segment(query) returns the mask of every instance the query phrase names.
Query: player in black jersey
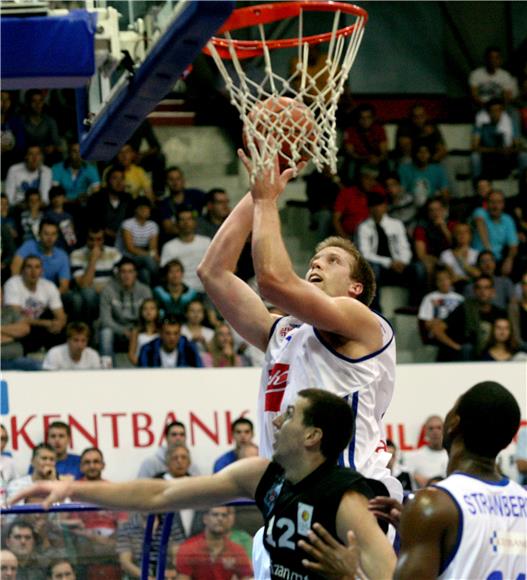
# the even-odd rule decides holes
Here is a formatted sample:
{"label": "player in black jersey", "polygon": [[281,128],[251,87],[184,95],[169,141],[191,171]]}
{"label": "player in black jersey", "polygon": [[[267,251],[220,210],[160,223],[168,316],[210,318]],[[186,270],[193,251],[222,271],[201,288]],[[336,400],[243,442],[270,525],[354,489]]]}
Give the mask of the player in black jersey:
{"label": "player in black jersey", "polygon": [[12,503],[31,496],[47,496],[43,502],[44,508],[67,498],[114,508],[158,512],[213,506],[240,497],[254,497],[266,520],[265,543],[271,557],[271,577],[304,580],[321,577],[301,564],[306,555],[296,544],[306,538],[314,523],[319,522],[345,545],[348,541],[348,530],[353,531],[361,553],[360,566],[370,578],[390,578],[395,567],[396,558],[391,546],[368,509],[368,499],[374,495],[366,479],[355,471],[337,466],[338,455],[349,442],[354,428],[352,411],[347,403],[332,393],[316,389],[301,390],[294,404],[275,420],[276,432],[273,461],[261,458],[241,459],[214,475],[170,480],[137,480],[126,483],[66,481],[34,485],[12,498]]}

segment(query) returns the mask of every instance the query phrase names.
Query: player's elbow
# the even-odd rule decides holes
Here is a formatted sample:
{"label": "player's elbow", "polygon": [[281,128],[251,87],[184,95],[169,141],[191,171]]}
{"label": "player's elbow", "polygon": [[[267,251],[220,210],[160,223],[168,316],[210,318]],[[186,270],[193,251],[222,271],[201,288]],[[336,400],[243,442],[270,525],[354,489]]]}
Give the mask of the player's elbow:
{"label": "player's elbow", "polygon": [[209,283],[214,276],[214,272],[213,263],[205,257],[204,257],[198,266],[197,270],[197,274],[203,285],[206,288]]}

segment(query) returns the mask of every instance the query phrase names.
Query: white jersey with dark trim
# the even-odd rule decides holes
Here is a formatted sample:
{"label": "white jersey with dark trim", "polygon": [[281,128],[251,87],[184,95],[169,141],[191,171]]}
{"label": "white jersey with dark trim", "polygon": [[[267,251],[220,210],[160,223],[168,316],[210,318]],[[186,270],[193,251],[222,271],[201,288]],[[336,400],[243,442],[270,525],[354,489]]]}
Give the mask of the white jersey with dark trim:
{"label": "white jersey with dark trim", "polygon": [[525,580],[527,572],[527,491],[520,485],[506,478],[498,482],[489,482],[467,474],[457,472],[435,485],[447,493],[455,503],[459,514],[457,539],[455,548],[442,563],[439,579],[447,579],[476,578],[484,580]]}
{"label": "white jersey with dark trim", "polygon": [[386,466],[391,456],[387,453],[382,419],[392,398],[395,379],[395,342],[393,330],[385,319],[376,314],[383,337],[383,346],[379,351],[358,359],[351,359],[335,351],[321,336],[317,329],[290,316],[278,319],[272,329],[266,353],[260,388],[258,415],[261,421],[260,454],[271,459],[273,452],[274,430],[272,422],[275,417],[286,410],[287,406],[293,403],[299,391],[306,388],[318,388],[326,390],[346,399],[352,408],[355,418],[355,431],[349,446],[341,455],[340,464],[355,469],[364,476],[383,481],[393,498],[402,499],[402,488],[399,481],[391,475]]}

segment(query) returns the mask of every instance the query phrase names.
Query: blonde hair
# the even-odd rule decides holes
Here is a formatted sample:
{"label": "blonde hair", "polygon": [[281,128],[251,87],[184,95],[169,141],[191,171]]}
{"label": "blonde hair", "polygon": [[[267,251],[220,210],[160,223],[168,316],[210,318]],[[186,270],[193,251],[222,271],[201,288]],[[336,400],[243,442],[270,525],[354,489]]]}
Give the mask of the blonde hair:
{"label": "blonde hair", "polygon": [[376,282],[374,273],[370,265],[357,248],[350,240],[337,236],[330,236],[319,243],[315,249],[315,255],[327,247],[337,247],[343,249],[354,259],[350,261],[350,278],[361,283],[363,287],[362,293],[357,296],[357,300],[369,306],[375,297],[376,289]]}

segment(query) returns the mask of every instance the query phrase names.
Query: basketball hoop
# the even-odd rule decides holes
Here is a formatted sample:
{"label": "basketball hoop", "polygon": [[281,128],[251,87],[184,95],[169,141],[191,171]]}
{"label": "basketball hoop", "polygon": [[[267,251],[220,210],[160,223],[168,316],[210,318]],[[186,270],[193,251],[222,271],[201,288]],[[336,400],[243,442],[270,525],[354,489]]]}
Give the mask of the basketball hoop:
{"label": "basketball hoop", "polygon": [[[240,8],[234,11],[215,36],[210,39],[203,51],[213,58],[225,82],[233,104],[238,110],[244,126],[244,139],[253,163],[253,179],[256,172],[272,164],[277,155],[293,168],[309,153],[319,171],[326,165],[336,174],[337,139],[336,114],[338,103],[359,48],[368,16],[366,11],[354,5],[341,2],[304,0],[299,2],[280,2]],[[331,31],[320,34],[304,36],[304,16],[305,12],[330,12],[334,14]],[[290,18],[298,18],[298,33],[295,37],[283,39],[267,39],[263,25]],[[296,63],[291,71],[282,77],[279,73],[280,65],[273,56],[277,50],[296,48]],[[257,25],[260,39],[256,40],[239,40],[232,38],[231,32]],[[241,63],[261,56],[264,63],[264,75],[259,80],[249,66],[243,67]],[[322,59],[317,48],[327,43],[327,51]],[[313,67],[313,55],[319,62]],[[351,17],[355,20],[351,24],[346,21]]]}

